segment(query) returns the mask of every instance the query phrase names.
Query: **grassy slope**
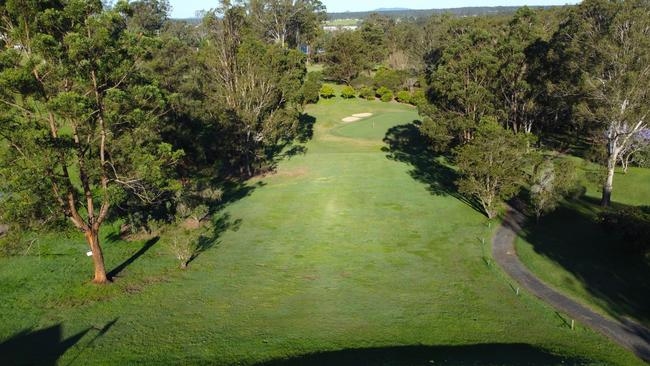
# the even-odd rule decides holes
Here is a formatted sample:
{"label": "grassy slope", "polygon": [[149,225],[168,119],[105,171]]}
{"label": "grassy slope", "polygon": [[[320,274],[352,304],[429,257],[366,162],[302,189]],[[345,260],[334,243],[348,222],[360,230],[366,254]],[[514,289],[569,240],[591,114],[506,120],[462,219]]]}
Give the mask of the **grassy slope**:
{"label": "grassy slope", "polygon": [[[174,270],[174,262],[157,243],[125,268],[116,284],[100,289],[86,283],[90,272],[81,239],[43,238],[37,250],[43,255],[0,260],[0,341],[2,355],[60,358],[61,363],[93,364],[170,363],[250,364],[325,351],[334,352],[295,363],[356,365],[370,362],[395,365],[430,364],[592,364],[642,364],[629,353],[581,326],[572,332],[553,310],[525,293],[516,297],[506,276],[494,266],[486,265],[489,239],[493,232],[481,214],[449,195],[432,195],[428,186],[415,179],[412,166],[386,158],[378,129],[410,122],[418,117],[413,107],[357,100],[343,101],[337,98],[308,108],[307,112],[317,118],[313,141],[307,144],[308,153],[282,162],[277,174],[250,183],[248,195],[228,206],[225,213],[235,225],[216,239],[216,246],[201,255],[184,274]],[[106,242],[105,247],[110,269],[140,249],[142,243]],[[375,128],[368,118],[355,127],[340,124],[341,118],[359,112],[374,112]],[[390,346],[405,347],[372,350]]]}
{"label": "grassy slope", "polygon": [[[543,219],[538,226],[531,225],[524,236],[517,241],[517,251],[526,265],[545,281],[573,297],[589,305],[603,313],[616,317],[627,316],[634,318],[650,327],[650,262],[642,258],[621,253],[617,246],[621,239],[614,233],[607,232],[593,220],[601,209],[597,206],[600,195],[598,187],[590,184],[586,198],[573,202],[565,203],[558,211]],[[628,174],[616,173],[613,199],[617,205],[650,205],[650,169],[631,168]]]}

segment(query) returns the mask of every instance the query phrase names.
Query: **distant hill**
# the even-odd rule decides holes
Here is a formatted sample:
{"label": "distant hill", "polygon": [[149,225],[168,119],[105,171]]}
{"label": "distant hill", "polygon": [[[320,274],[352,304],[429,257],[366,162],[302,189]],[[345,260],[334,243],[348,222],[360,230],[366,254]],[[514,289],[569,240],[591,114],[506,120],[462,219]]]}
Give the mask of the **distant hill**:
{"label": "distant hill", "polygon": [[379,8],[374,10],[376,12],[396,11],[408,11],[413,9],[405,8]]}
{"label": "distant hill", "polygon": [[[468,7],[440,9],[419,9],[397,8],[382,8],[371,11],[353,12],[328,13],[329,20],[348,19],[363,19],[373,13],[379,13],[386,16],[398,18],[412,18],[427,17],[436,14],[450,14],[458,16],[474,16],[483,15],[506,14],[514,13],[520,6],[498,6],[496,7]],[[550,8],[554,6],[528,6],[531,8]]]}

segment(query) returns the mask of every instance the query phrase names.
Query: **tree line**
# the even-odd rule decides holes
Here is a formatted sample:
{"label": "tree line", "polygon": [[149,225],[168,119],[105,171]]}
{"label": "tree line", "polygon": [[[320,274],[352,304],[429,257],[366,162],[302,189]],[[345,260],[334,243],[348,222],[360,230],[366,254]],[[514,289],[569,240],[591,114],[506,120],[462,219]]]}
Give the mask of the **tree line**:
{"label": "tree line", "polygon": [[[588,0],[577,6],[545,9],[520,8],[511,16],[485,16],[466,18],[438,15],[423,19],[397,21],[380,14],[374,14],[365,19],[358,31],[334,33],[324,41],[326,52],[321,57],[326,66],[325,77],[359,88],[389,88],[394,94],[409,91],[423,118],[420,131],[429,138],[432,151],[454,156],[463,176],[458,185],[462,192],[474,198],[489,217],[493,217],[501,201],[511,197],[523,186],[535,186],[533,194],[549,194],[534,181],[559,182],[569,169],[553,152],[568,152],[581,155],[603,166],[601,205],[610,207],[616,168],[621,165],[626,171],[630,163],[647,167],[650,144],[648,122],[650,107],[650,3],[644,0],[609,1],[605,0]],[[499,138],[502,144],[493,145]]]}

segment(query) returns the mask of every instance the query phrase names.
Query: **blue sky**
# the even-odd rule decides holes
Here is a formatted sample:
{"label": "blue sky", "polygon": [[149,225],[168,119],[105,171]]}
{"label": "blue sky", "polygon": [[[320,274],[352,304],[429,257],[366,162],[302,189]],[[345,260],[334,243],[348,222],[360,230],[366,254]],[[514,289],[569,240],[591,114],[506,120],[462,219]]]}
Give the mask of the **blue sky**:
{"label": "blue sky", "polygon": [[[327,7],[328,11],[334,12],[353,11],[360,11],[373,10],[379,8],[391,8],[396,7],[418,9],[447,8],[456,7],[479,6],[501,6],[524,5],[561,5],[569,3],[572,4],[579,2],[575,0],[434,0],[436,1],[428,0],[322,0]],[[170,0],[172,7],[172,17],[177,18],[184,18],[193,17],[197,10],[208,9],[216,7],[220,1],[217,0]]]}

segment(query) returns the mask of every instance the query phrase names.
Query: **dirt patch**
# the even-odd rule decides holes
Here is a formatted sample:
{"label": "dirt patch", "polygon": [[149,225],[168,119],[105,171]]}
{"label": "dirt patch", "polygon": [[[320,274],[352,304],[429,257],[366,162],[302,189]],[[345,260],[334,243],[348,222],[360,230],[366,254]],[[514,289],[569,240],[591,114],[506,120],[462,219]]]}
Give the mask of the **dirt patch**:
{"label": "dirt patch", "polygon": [[346,117],[342,119],[343,122],[348,123],[359,121],[362,118],[354,117]]}
{"label": "dirt patch", "polygon": [[258,176],[259,179],[263,178],[274,177],[298,177],[302,176],[307,175],[308,171],[307,167],[299,167],[294,169],[284,169],[280,171],[275,170]]}
{"label": "dirt patch", "polygon": [[205,220],[205,218],[201,220],[196,218],[186,218],[180,225],[183,229],[192,230],[196,230],[208,224]]}
{"label": "dirt patch", "polygon": [[361,118],[367,118],[372,116],[374,114],[372,113],[360,113],[356,114],[353,114],[352,117]]}

